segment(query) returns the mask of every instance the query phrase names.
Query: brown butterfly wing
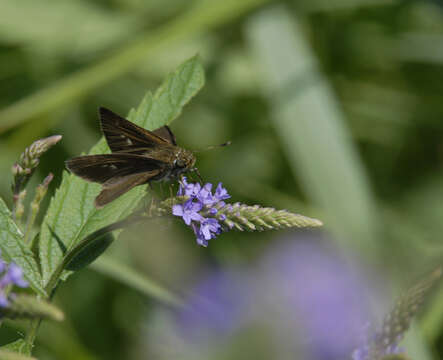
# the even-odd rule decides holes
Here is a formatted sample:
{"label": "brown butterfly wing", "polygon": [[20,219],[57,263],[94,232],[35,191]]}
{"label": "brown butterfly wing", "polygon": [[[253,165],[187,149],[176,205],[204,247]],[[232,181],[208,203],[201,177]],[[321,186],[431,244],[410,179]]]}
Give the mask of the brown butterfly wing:
{"label": "brown butterfly wing", "polygon": [[100,194],[96,197],[95,202],[95,207],[100,208],[111,202],[130,190],[136,186],[143,184],[147,182],[152,178],[158,175],[161,172],[158,170],[151,171],[139,174],[133,174],[125,176],[113,178],[104,183]]}
{"label": "brown butterfly wing", "polygon": [[169,143],[176,146],[177,145],[176,140],[176,139],[170,128],[166,125],[164,126],[159,128],[151,132],[160,137]]}
{"label": "brown butterfly wing", "polygon": [[66,161],[66,167],[74,174],[88,181],[97,182],[102,184],[114,178],[120,178],[129,175],[134,174],[138,175],[142,173],[155,171],[163,169],[165,165],[162,161],[134,154],[118,153],[112,153],[114,154],[91,155],[75,157]]}
{"label": "brown butterfly wing", "polygon": [[155,147],[168,144],[169,142],[156,134],[143,128],[138,126],[106,108],[100,106],[99,111],[99,116],[100,118],[102,131],[112,152],[129,152],[133,153],[142,152],[147,148]]}

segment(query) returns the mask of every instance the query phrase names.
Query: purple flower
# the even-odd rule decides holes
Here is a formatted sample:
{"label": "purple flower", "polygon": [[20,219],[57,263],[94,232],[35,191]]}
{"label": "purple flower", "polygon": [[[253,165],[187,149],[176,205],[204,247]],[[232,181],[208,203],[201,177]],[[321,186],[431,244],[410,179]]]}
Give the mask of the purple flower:
{"label": "purple flower", "polygon": [[195,223],[190,224],[193,229],[197,239],[197,243],[202,246],[207,247],[209,240],[216,237],[221,231],[221,226],[217,220],[213,218],[208,218],[203,220],[199,226]]}
{"label": "purple flower", "polygon": [[11,285],[15,285],[21,287],[27,287],[28,283],[24,280],[23,275],[23,271],[19,266],[12,262],[8,265],[0,258],[0,272],[2,275],[0,279],[0,307],[5,307],[9,305],[8,299],[8,295],[4,290]]}
{"label": "purple flower", "polygon": [[199,183],[188,183],[186,177],[183,177],[181,181],[179,189],[177,195],[180,196],[188,196],[192,198],[196,196],[200,192],[201,186]]}
{"label": "purple flower", "polygon": [[198,213],[202,208],[202,204],[197,202],[193,202],[192,198],[191,200],[187,200],[184,204],[178,204],[174,205],[172,209],[173,215],[182,217],[186,225],[190,225],[192,220],[197,221],[202,221],[203,217]]}
{"label": "purple flower", "polygon": [[210,206],[216,203],[218,201],[217,200],[213,195],[211,191],[212,189],[212,184],[208,183],[202,187],[197,196],[198,199],[202,204]]}
{"label": "purple flower", "polygon": [[368,360],[372,359],[370,352],[371,347],[378,343],[377,350],[379,351],[378,355],[383,356],[391,355],[396,354],[402,354],[405,352],[403,348],[397,345],[402,339],[401,335],[393,344],[386,346],[382,336],[382,329],[375,329],[368,323],[363,329],[360,343],[359,347],[355,349],[352,353],[352,360]]}
{"label": "purple flower", "polygon": [[28,284],[23,278],[23,272],[21,268],[17,265],[14,263],[10,263],[8,269],[7,273],[3,277],[2,281],[6,281],[8,283],[16,285],[23,288],[28,286]]}
{"label": "purple flower", "polygon": [[227,199],[231,197],[228,193],[226,189],[222,187],[222,183],[220,182],[217,187],[215,192],[215,196],[219,201]]}
{"label": "purple flower", "polygon": [[357,272],[355,267],[351,266],[330,246],[316,238],[305,234],[304,238],[299,240],[291,238],[287,245],[271,253],[265,263],[265,270],[269,279],[270,286],[269,293],[276,291],[279,295],[279,306],[289,310],[284,316],[284,321],[288,321],[293,324],[294,332],[300,333],[301,342],[300,346],[304,347],[308,359],[323,360],[344,358],[345,354],[350,354],[359,340],[358,332],[368,320],[370,312],[370,307],[367,301],[368,291],[368,284]]}
{"label": "purple flower", "polygon": [[[291,237],[288,243],[276,247],[276,241],[259,265],[240,271],[209,272],[201,271],[206,277],[191,291],[185,307],[172,317],[172,327],[162,324],[163,336],[171,336],[171,346],[179,349],[177,357],[166,356],[161,359],[191,359],[201,354],[203,358],[215,358],[217,354],[237,354],[229,358],[256,358],[265,353],[263,358],[278,359],[334,360],[339,359],[365,360],[364,349],[352,352],[360,342],[361,328],[371,316],[371,308],[368,302],[369,294],[374,295],[374,290],[367,278],[360,274],[357,267],[326,244],[313,236],[305,235],[303,239]],[[197,223],[192,225],[197,234],[203,235]],[[217,230],[208,223],[209,235]],[[155,338],[155,344],[164,343],[164,338]],[[386,353],[397,349],[386,349]]]}
{"label": "purple flower", "polygon": [[244,323],[247,318],[247,314],[250,308],[251,293],[245,290],[245,285],[249,282],[245,275],[236,271],[227,271],[217,270],[204,277],[197,284],[190,293],[186,306],[181,312],[177,314],[177,324],[181,335],[189,341],[195,341],[199,342],[212,341],[218,337],[228,335],[240,327]]}
{"label": "purple flower", "polygon": [[[352,352],[352,360],[369,360],[371,359],[369,351],[369,347],[368,345],[364,345]],[[391,345],[382,350],[381,354],[379,355],[382,357],[384,356],[397,354],[401,354],[405,353],[405,352],[403,348],[398,346],[399,345]]]}
{"label": "purple flower", "polygon": [[203,235],[205,239],[205,240],[209,240],[213,238],[221,232],[221,226],[217,220],[213,218],[208,218],[201,222],[200,231]]}
{"label": "purple flower", "polygon": [[7,307],[9,304],[9,302],[6,295],[4,293],[0,293],[0,307]]}
{"label": "purple flower", "polygon": [[184,204],[177,204],[172,207],[172,213],[176,216],[182,217],[185,223],[193,229],[196,236],[197,243],[202,246],[207,246],[209,240],[214,238],[223,231],[220,222],[226,220],[226,215],[219,213],[218,209],[226,205],[222,200],[230,197],[225,189],[219,182],[214,195],[212,192],[212,183],[206,183],[203,187],[198,183],[188,183],[186,177],[182,178],[177,195],[190,197]]}
{"label": "purple flower", "polygon": [[192,223],[191,226],[196,236],[196,240],[198,245],[205,247],[209,246],[208,245],[208,240],[206,240],[204,236],[201,232],[199,227],[196,223]]}

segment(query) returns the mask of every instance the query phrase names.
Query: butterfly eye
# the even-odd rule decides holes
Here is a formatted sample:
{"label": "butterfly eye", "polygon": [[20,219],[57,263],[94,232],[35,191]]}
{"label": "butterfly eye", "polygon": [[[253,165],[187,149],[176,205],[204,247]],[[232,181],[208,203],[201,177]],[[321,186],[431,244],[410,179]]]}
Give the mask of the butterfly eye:
{"label": "butterfly eye", "polygon": [[184,168],[186,166],[185,162],[181,159],[177,159],[175,162],[175,164],[177,167]]}

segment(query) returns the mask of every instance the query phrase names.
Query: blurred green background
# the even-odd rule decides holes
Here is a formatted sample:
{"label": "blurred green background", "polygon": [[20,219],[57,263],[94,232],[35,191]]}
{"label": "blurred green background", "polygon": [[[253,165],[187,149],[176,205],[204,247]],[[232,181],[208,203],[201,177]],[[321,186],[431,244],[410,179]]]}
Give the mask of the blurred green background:
{"label": "blurred green background", "polygon": [[[213,1],[155,0],[1,0],[0,9],[0,195],[10,204],[11,166],[25,147],[40,137],[61,133],[63,140],[43,157],[33,183],[39,183],[50,170],[56,175],[51,192],[59,185],[65,159],[87,151],[100,137],[97,113],[98,106],[106,106],[123,115],[138,104],[147,90],[156,88],[168,72],[198,52],[206,70],[206,86],[171,126],[181,146],[194,150],[231,140],[232,146],[199,154],[197,165],[205,181],[223,182],[235,200],[286,209],[322,219],[340,248],[351,250],[393,282],[393,295],[413,277],[430,269],[442,260],[443,194],[443,1],[357,0],[300,0],[296,1],[238,0]],[[173,291],[183,292],[204,266],[247,263],[259,256],[276,237],[277,233],[231,233],[222,235],[206,249],[196,246],[192,232],[176,220],[136,225],[125,231],[98,262],[75,275],[59,288],[55,301],[65,311],[67,320],[60,324],[45,323],[39,335],[36,355],[43,359],[140,359],[143,339],[140,335],[159,303],[152,294],[153,282]],[[443,357],[443,291],[439,291],[428,304],[408,342],[410,357],[417,360],[436,359]],[[16,331],[11,324],[0,331],[2,344],[14,338]],[[125,276],[119,265],[135,271],[142,277]]]}

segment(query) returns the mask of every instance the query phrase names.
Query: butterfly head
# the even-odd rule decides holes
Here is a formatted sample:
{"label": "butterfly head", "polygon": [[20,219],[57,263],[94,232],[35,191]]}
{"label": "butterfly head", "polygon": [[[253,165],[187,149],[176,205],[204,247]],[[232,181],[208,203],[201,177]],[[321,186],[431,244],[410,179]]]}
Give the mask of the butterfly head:
{"label": "butterfly head", "polygon": [[176,159],[174,161],[174,166],[176,174],[180,174],[188,171],[194,167],[196,161],[196,157],[194,156],[193,152],[185,149],[180,149],[180,151],[178,151],[176,155]]}

